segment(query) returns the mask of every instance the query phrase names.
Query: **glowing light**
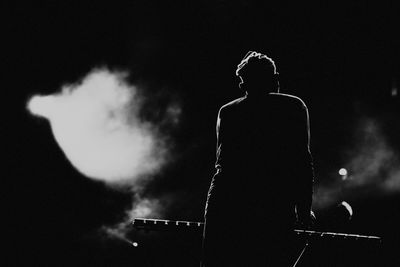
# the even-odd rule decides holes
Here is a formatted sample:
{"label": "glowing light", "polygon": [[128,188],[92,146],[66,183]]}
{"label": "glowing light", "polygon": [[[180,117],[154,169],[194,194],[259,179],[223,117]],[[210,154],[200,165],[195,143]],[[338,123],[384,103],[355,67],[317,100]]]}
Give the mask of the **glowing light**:
{"label": "glowing light", "polygon": [[132,242],[132,244],[134,247],[138,247],[138,243],[136,242]]}
{"label": "glowing light", "polygon": [[342,176],[346,176],[348,173],[346,169],[345,168],[341,168],[339,171],[339,174]]}
{"label": "glowing light", "polygon": [[350,220],[353,214],[353,211],[351,206],[350,205],[350,204],[345,201],[343,201],[342,200],[341,205],[345,207],[349,214],[349,218]]}
{"label": "glowing light", "polygon": [[396,97],[398,94],[398,89],[395,87],[393,87],[391,91],[391,95],[392,97]]}
{"label": "glowing light", "polygon": [[178,123],[181,109],[177,103],[172,101],[162,110],[155,110],[159,114],[164,114],[160,121],[161,126],[142,120],[139,115],[144,103],[142,92],[136,86],[126,83],[127,72],[113,72],[104,68],[94,70],[78,83],[63,86],[59,93],[48,95],[35,95],[27,103],[26,109],[33,115],[47,119],[50,124],[53,135],[66,157],[77,170],[87,177],[105,182],[108,186],[129,189],[133,194],[131,207],[126,212],[124,221],[110,227],[105,225],[102,229],[104,234],[136,246],[126,235],[130,228],[131,220],[136,217],[159,217],[165,207],[166,199],[161,206],[159,199],[149,199],[141,195],[146,185],[145,181],[149,180],[168,162],[172,160],[168,152],[170,145],[166,143],[167,138],[160,129],[174,126]]}
{"label": "glowing light", "polygon": [[397,97],[398,95],[398,93],[397,80],[393,78],[392,82],[391,95],[393,97]]}
{"label": "glowing light", "polygon": [[[137,94],[137,88],[126,83],[124,79],[125,74],[120,72],[112,72],[103,69],[92,71],[80,84],[64,86],[61,93],[45,96],[33,96],[28,103],[27,108],[32,114],[43,117],[49,120],[53,134],[66,156],[75,168],[88,177],[111,183],[126,182],[131,182],[145,175],[150,175],[159,170],[165,161],[166,148],[154,125],[141,121],[138,117],[141,101]],[[169,113],[170,116],[177,116],[177,113]]]}

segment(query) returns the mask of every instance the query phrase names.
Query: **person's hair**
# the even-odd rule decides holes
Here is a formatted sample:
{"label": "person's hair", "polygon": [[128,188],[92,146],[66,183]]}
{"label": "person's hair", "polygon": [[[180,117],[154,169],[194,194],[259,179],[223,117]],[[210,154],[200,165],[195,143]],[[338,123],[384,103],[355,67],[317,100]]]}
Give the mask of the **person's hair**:
{"label": "person's hair", "polygon": [[240,78],[243,84],[243,80],[251,79],[255,78],[259,79],[261,77],[272,80],[277,73],[275,62],[271,58],[264,54],[257,52],[253,51],[249,51],[241,61],[238,65],[236,71],[236,75]]}

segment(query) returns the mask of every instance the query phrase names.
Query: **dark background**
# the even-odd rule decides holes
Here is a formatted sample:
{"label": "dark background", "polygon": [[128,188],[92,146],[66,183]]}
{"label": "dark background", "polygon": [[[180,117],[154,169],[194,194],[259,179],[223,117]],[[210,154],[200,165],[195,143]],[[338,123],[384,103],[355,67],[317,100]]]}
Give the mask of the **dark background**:
{"label": "dark background", "polygon": [[[399,81],[399,11],[393,3],[367,3],[356,1],[343,4],[259,3],[247,1],[167,1],[160,3],[145,1],[133,1],[129,4],[86,4],[54,3],[48,2],[9,5],[2,11],[5,28],[3,59],[6,68],[3,101],[6,110],[4,128],[7,162],[3,182],[6,207],[4,216],[7,252],[5,259],[9,265],[31,264],[62,265],[68,262],[85,265],[122,265],[128,262],[141,266],[140,256],[145,254],[123,244],[97,237],[97,229],[103,225],[118,222],[131,201],[131,194],[108,188],[81,175],[66,160],[51,134],[48,122],[32,117],[25,109],[27,100],[34,94],[49,94],[58,91],[61,85],[81,78],[94,67],[105,65],[110,67],[130,70],[132,82],[145,84],[150,101],[154,95],[173,95],[183,108],[179,127],[171,131],[176,159],[148,188],[147,195],[155,197],[166,192],[174,196],[174,204],[163,214],[166,219],[202,221],[203,210],[215,158],[215,124],[218,107],[241,95],[234,73],[237,64],[248,50],[258,50],[272,56],[280,71],[282,92],[297,95],[307,103],[311,117],[312,149],[315,160],[317,184],[325,179],[328,174],[339,169],[344,162],[343,151],[352,144],[350,128],[361,114],[381,119],[393,149],[399,152],[399,99],[391,96],[392,81]],[[350,230],[355,233],[377,235],[388,237],[379,259],[382,265],[396,266],[395,250],[399,248],[399,193],[393,195],[367,198],[352,204],[355,214]],[[150,109],[143,113],[151,120],[158,122]],[[351,249],[363,254],[355,244]],[[157,257],[157,250],[152,250],[151,257]],[[164,240],[157,235],[146,238]]]}

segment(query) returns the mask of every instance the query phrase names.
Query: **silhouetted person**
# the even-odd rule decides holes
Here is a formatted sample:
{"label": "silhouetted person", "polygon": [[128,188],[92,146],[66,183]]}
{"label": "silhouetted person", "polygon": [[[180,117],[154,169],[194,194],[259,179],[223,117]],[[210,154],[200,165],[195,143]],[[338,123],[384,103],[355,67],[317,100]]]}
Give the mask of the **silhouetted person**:
{"label": "silhouetted person", "polygon": [[313,187],[313,171],[311,154],[309,148],[309,121],[307,107],[299,97],[279,93],[278,74],[273,60],[265,55],[250,51],[237,67],[236,75],[241,79],[240,88],[246,92],[244,96],[220,107],[217,122],[217,148],[216,173],[213,178],[208,195],[205,214],[206,224],[204,234],[203,266],[292,266],[298,255],[292,253],[294,223],[299,222],[306,226],[310,220]]}

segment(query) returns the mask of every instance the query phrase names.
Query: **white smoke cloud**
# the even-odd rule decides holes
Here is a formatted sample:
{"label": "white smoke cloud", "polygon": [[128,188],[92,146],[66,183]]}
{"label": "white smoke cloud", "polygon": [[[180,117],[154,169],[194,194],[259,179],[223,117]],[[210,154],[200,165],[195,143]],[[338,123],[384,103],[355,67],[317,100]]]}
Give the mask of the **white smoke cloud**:
{"label": "white smoke cloud", "polygon": [[[117,239],[127,243],[134,244],[135,242],[131,240],[128,236],[131,231],[131,224],[134,218],[157,218],[161,216],[163,212],[161,211],[165,208],[165,204],[161,204],[161,199],[155,199],[136,197],[132,207],[130,210],[126,211],[125,218],[120,222],[114,225],[110,226],[103,226],[100,230],[104,233],[110,238]],[[163,199],[163,202],[168,202],[168,199]]]}
{"label": "white smoke cloud", "polygon": [[333,180],[330,184],[317,187],[314,199],[314,205],[317,209],[326,207],[333,204],[337,204],[342,199],[359,199],[373,195],[386,194],[391,194],[400,192],[400,158],[398,152],[390,146],[377,120],[372,118],[362,118],[356,130],[356,141],[350,151],[345,167],[348,171],[347,177],[340,177],[338,174],[332,175]]}
{"label": "white smoke cloud", "polygon": [[126,73],[108,71],[104,69],[97,69],[86,76],[79,84],[63,86],[61,93],[44,96],[33,96],[29,102],[28,107],[32,114],[43,117],[49,120],[53,134],[68,159],[76,169],[89,178],[100,180],[109,183],[133,182],[143,176],[152,174],[158,171],[165,162],[166,148],[162,138],[156,130],[155,126],[142,121],[138,117],[138,113],[141,107],[141,100],[136,87],[125,82]]}
{"label": "white smoke cloud", "polygon": [[[162,134],[156,124],[141,120],[139,113],[142,109],[144,104],[142,92],[138,87],[130,84],[126,80],[128,73],[109,70],[105,68],[100,68],[92,71],[78,83],[63,86],[59,93],[48,95],[35,95],[28,102],[27,107],[31,114],[47,119],[50,124],[53,135],[66,157],[76,169],[88,178],[101,181],[112,187],[122,187],[131,190],[133,197],[132,209],[127,212],[126,221],[136,217],[143,217],[161,215],[162,211],[157,199],[152,199],[141,197],[141,193],[148,179],[161,170],[171,157],[168,152],[167,136]],[[166,115],[162,121],[163,125],[168,124],[175,125],[179,122],[180,108],[178,104],[172,102],[162,111]],[[120,225],[126,225],[125,221],[116,228],[121,229]]]}
{"label": "white smoke cloud", "polygon": [[387,183],[395,185],[399,181],[400,177],[394,173],[400,171],[399,159],[395,151],[388,144],[377,122],[372,119],[363,120],[363,127],[361,131],[361,144],[355,152],[353,157],[349,163],[348,166],[352,174],[350,177],[352,186],[369,185],[369,184],[378,186],[381,189],[386,191],[391,190],[400,190],[400,187],[396,187],[390,188],[386,186]]}

